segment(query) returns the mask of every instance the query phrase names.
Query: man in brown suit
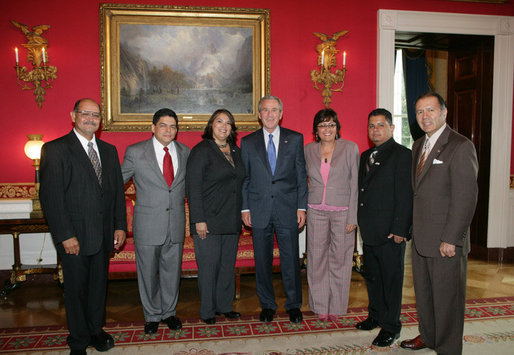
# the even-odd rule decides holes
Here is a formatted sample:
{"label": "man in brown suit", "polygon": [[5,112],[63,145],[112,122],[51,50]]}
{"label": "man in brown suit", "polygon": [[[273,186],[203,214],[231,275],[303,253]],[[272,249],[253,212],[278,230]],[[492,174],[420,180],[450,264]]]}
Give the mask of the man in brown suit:
{"label": "man in brown suit", "polygon": [[414,197],[413,206],[412,266],[420,335],[413,339],[401,342],[401,347],[416,350],[427,347],[433,349],[439,354],[461,354],[465,306],[467,255],[470,249],[469,228],[476,206],[478,190],[477,182],[478,164],[475,149],[472,142],[446,125],[447,110],[444,100],[439,94],[431,92],[419,97],[416,102],[416,117],[419,125],[426,134],[413,144],[413,172],[412,176]]}

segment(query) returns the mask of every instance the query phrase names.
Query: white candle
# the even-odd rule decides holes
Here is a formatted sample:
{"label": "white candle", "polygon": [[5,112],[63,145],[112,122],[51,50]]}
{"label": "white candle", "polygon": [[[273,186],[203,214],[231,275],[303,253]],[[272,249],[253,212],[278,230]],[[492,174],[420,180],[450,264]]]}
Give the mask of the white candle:
{"label": "white candle", "polygon": [[321,62],[321,66],[324,67],[324,49],[322,52]]}
{"label": "white candle", "polygon": [[43,46],[42,51],[42,53],[43,63],[47,62],[46,61],[45,49]]}
{"label": "white candle", "polygon": [[16,62],[17,66],[19,62],[18,52],[18,48],[16,47],[15,47],[15,54]]}
{"label": "white candle", "polygon": [[343,67],[347,66],[346,65],[346,56],[347,54],[345,50],[343,53]]}

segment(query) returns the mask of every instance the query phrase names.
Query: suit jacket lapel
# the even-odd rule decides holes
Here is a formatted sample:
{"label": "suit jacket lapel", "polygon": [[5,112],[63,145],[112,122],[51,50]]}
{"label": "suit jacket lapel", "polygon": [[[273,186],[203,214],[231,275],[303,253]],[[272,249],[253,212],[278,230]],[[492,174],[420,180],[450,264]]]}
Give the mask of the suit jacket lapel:
{"label": "suit jacket lapel", "polygon": [[183,146],[174,141],[174,145],[177,153],[178,164],[177,175],[174,180],[172,184],[172,188],[175,183],[175,180],[179,182],[182,177],[182,175],[185,175],[186,171],[186,165],[187,161],[184,158]]}
{"label": "suit jacket lapel", "polygon": [[[108,174],[109,169],[103,169],[104,166],[113,166],[112,162],[110,162],[110,157],[107,153],[106,147],[103,141],[102,141],[97,138],[96,137],[96,141],[99,152],[102,170],[102,184],[103,184],[109,181]],[[96,173],[95,171],[95,175],[96,177]],[[94,167],[93,170],[94,172]]]}
{"label": "suit jacket lapel", "polygon": [[322,181],[321,170],[320,172],[321,154],[321,143],[317,142],[319,143],[315,143],[315,149],[312,149],[311,155],[312,154],[314,159],[312,160],[313,162],[314,175],[316,175],[311,178],[321,181]]}
{"label": "suit jacket lapel", "polygon": [[[260,130],[256,131],[255,139],[254,143],[257,156],[260,157],[269,174],[272,175],[267,156],[267,153],[264,141],[264,136],[263,129],[258,129]],[[278,158],[277,160],[277,164],[276,168],[278,168]],[[280,146],[279,148],[279,156],[280,154]]]}
{"label": "suit jacket lapel", "polygon": [[[415,187],[417,186],[418,180],[416,175],[417,167],[422,149],[423,147],[423,143],[419,142],[421,143],[417,145],[415,143],[413,146],[412,153],[413,157],[412,166],[412,186]],[[426,137],[422,138],[425,139],[425,138]]]}
{"label": "suit jacket lapel", "polygon": [[[215,141],[208,139],[209,147],[214,151],[217,156],[221,158],[221,159],[225,162],[221,164],[229,164],[227,165],[231,168],[233,168],[232,166],[221,150],[218,147]],[[232,148],[229,143],[230,150],[232,151]]]}
{"label": "suit jacket lapel", "polygon": [[147,141],[147,145],[146,143],[144,155],[145,159],[150,165],[152,170],[155,174],[158,180],[163,184],[167,186],[168,186],[166,181],[164,178],[162,171],[160,170],[155,151],[153,144],[153,140],[152,138],[148,140]]}
{"label": "suit jacket lapel", "polygon": [[[435,144],[427,158],[424,163],[423,168],[418,179],[417,180],[417,184],[419,184],[423,178],[427,173],[433,164],[433,160],[438,157],[440,153],[444,150],[445,145],[447,144],[450,131],[450,129],[447,125],[446,127],[437,140]],[[418,153],[422,152],[421,148]],[[417,161],[420,159],[418,157]]]}
{"label": "suit jacket lapel", "polygon": [[[343,164],[338,161],[345,158],[345,154],[343,152],[343,142],[339,139],[335,141],[335,145],[334,150],[332,154],[330,165],[329,175],[327,179],[327,183],[330,179],[331,175],[333,175],[336,170],[335,169],[336,166]],[[316,157],[320,163],[321,161],[321,144],[319,144],[319,148],[316,152],[318,156]],[[320,165],[318,165],[316,170],[320,171]],[[320,173],[320,178],[321,176],[321,171]]]}
{"label": "suit jacket lapel", "polygon": [[[289,148],[289,138],[287,132],[280,127],[280,137],[278,149],[276,168],[275,171],[275,175],[277,175],[280,168],[287,165],[282,161],[285,159],[286,153]],[[267,154],[266,156],[266,162],[267,160]],[[268,165],[269,167],[269,162]],[[271,168],[270,171],[271,173]]]}
{"label": "suit jacket lapel", "polygon": [[[93,167],[91,162],[87,154],[79,140],[75,134],[72,130],[68,135],[68,139],[69,141],[71,154],[75,157],[78,163],[83,166],[83,167],[88,174],[90,178],[96,181],[96,187],[101,188],[99,181],[98,183],[98,178]],[[102,167],[104,163],[102,156],[102,151],[100,151],[100,147],[97,142],[97,144],[100,152],[100,156]],[[105,152],[103,154],[105,157]]]}

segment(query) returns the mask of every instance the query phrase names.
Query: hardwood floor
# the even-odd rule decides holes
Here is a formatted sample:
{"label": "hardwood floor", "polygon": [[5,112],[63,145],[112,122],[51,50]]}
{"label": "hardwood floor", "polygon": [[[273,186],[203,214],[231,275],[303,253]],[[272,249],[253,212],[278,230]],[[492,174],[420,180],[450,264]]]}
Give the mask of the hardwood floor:
{"label": "hardwood floor", "polygon": [[[31,275],[21,287],[11,292],[5,300],[0,300],[0,328],[8,328],[38,326],[53,326],[66,324],[62,291],[52,279],[50,275]],[[514,296],[514,264],[507,264],[501,265],[475,260],[469,260],[468,267],[467,299],[480,298]],[[109,283],[106,322],[144,322],[136,280],[114,280]],[[183,321],[194,318],[198,318],[199,302],[196,279],[182,279],[179,302],[177,308],[177,314]],[[241,279],[241,299],[234,302],[233,309],[240,312],[244,315],[260,313],[260,308],[255,288],[255,277],[251,275],[243,275]],[[365,282],[361,275],[355,272],[352,275],[349,307],[367,307],[367,294]],[[406,262],[403,298],[403,303],[415,303],[410,263]],[[276,297],[279,305],[278,312],[284,312],[283,306],[285,299],[282,289],[280,275],[276,274],[274,278]],[[308,290],[305,269],[302,273],[303,285],[303,303],[302,310],[309,310],[308,303]],[[0,280],[6,280],[9,275],[9,271],[0,271]],[[410,256],[406,256],[406,261],[410,260]]]}

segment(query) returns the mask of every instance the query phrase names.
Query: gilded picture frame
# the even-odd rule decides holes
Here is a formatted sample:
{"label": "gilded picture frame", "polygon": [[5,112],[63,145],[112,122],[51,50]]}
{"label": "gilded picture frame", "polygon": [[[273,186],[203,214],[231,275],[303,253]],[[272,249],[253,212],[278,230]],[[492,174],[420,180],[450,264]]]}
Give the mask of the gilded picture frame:
{"label": "gilded picture frame", "polygon": [[102,130],[107,131],[149,131],[154,111],[164,107],[170,108],[178,114],[180,131],[203,131],[212,112],[219,108],[225,108],[233,113],[238,129],[244,131],[254,130],[259,127],[257,105],[260,97],[270,93],[270,14],[268,9],[223,8],[145,5],[100,4]]}

